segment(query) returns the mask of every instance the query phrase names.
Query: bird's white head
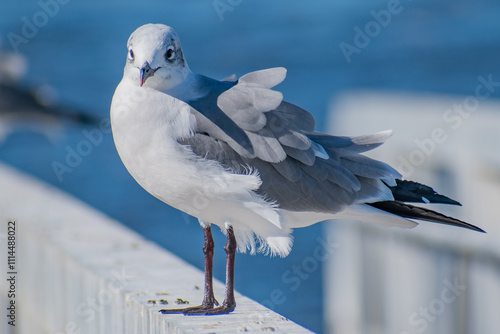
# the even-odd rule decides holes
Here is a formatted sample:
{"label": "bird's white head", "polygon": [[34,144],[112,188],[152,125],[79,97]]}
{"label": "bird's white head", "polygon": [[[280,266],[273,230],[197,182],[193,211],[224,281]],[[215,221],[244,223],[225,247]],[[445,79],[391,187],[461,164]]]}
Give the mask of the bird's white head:
{"label": "bird's white head", "polygon": [[151,88],[162,91],[166,91],[173,88],[183,82],[191,72],[184,58],[179,38],[173,28],[162,24],[146,24],[135,30],[130,37],[127,44],[127,59],[124,72],[124,78],[131,80],[134,84]]}

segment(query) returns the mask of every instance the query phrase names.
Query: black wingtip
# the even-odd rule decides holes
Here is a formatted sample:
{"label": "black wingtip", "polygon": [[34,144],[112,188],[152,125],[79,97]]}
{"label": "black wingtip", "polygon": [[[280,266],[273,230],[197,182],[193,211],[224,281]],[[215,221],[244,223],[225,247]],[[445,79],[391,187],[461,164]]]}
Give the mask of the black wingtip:
{"label": "black wingtip", "polygon": [[454,205],[461,206],[459,202],[438,193],[432,188],[426,185],[417,182],[405,180],[399,180],[399,178],[396,182],[396,186],[390,188],[396,201],[406,202],[427,203],[434,203]]}

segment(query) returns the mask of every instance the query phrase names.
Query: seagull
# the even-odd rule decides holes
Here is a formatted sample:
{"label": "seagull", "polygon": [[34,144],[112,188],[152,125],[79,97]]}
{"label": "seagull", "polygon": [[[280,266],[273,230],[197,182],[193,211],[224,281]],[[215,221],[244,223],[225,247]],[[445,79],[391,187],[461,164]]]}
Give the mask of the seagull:
{"label": "seagull", "polygon": [[[161,313],[182,313],[186,315],[206,315],[231,313],[235,308],[234,285],[234,264],[236,250],[253,254],[257,252],[285,257],[292,249],[291,230],[331,219],[353,219],[365,222],[412,229],[418,220],[446,224],[483,232],[480,228],[460,220],[406,202],[460,204],[434,191],[431,187],[415,182],[403,180],[401,174],[385,163],[367,157],[361,154],[379,146],[393,133],[389,131],[357,137],[336,136],[315,132],[315,120],[310,113],[284,100],[281,92],[271,89],[285,79],[286,69],[281,67],[250,72],[237,79],[233,77],[217,80],[191,71],[184,56],[179,38],[173,28],[162,24],[146,24],[134,31],[128,40],[124,75],[113,96],[110,113],[114,142],[123,163],[134,179],[149,193],[169,205],[197,218],[204,232],[205,280],[204,296],[201,305],[182,309],[163,309]],[[214,247],[211,231],[211,224],[217,225],[228,238],[224,248],[226,255],[226,298],[220,306],[215,298],[212,285],[212,262]]]}

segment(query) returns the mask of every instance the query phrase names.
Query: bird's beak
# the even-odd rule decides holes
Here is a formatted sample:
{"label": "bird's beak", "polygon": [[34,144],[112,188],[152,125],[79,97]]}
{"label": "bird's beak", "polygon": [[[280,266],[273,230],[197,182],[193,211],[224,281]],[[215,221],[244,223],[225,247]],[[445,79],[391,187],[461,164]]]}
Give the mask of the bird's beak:
{"label": "bird's beak", "polygon": [[153,76],[156,70],[157,69],[153,69],[147,61],[142,65],[142,66],[140,69],[140,86],[142,87],[143,85],[149,77]]}

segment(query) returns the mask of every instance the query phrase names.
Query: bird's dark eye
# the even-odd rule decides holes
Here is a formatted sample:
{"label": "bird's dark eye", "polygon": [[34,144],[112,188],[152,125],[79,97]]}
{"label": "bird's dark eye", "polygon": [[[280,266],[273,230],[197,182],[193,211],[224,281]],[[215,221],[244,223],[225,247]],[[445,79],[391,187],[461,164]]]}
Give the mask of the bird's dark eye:
{"label": "bird's dark eye", "polygon": [[128,53],[128,59],[132,61],[133,59],[134,61],[134,53],[132,49],[130,49]]}
{"label": "bird's dark eye", "polygon": [[175,55],[175,51],[173,46],[169,46],[167,49],[165,56],[166,60],[167,60],[171,61],[170,60],[174,59]]}

